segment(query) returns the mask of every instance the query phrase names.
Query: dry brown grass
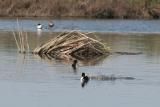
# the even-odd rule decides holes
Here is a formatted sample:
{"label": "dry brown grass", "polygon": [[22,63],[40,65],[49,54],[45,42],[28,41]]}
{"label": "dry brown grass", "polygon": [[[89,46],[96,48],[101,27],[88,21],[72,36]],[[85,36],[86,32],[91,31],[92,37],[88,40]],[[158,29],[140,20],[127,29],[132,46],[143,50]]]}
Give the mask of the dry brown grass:
{"label": "dry brown grass", "polygon": [[39,16],[46,17],[50,16],[55,17],[65,17],[63,16],[72,17],[76,17],[74,16],[82,17],[86,17],[105,18],[159,18],[160,16],[158,11],[160,11],[160,10],[152,11],[159,8],[160,0],[0,0],[0,16],[7,17],[41,17]]}
{"label": "dry brown grass", "polygon": [[52,39],[39,47],[38,47],[32,52],[35,54],[37,54],[41,56],[42,57],[47,57],[50,59],[54,58],[57,59],[69,60],[75,58],[81,60],[91,60],[96,59],[100,57],[109,55],[110,51],[109,47],[107,47],[102,43],[97,40],[94,39],[89,37],[84,33],[82,33],[77,31],[73,31],[71,32],[67,32],[59,35],[55,38]]}

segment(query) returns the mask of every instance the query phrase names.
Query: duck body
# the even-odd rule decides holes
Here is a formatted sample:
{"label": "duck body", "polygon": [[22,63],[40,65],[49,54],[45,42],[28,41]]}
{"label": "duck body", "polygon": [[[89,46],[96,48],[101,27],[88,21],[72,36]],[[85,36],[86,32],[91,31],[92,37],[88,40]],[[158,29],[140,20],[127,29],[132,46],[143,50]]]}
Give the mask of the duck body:
{"label": "duck body", "polygon": [[81,77],[80,81],[82,82],[80,83],[87,82],[89,81],[89,77],[87,76],[83,76],[85,77]]}
{"label": "duck body", "polygon": [[51,28],[54,27],[54,23],[51,23],[51,22],[47,25]]}
{"label": "duck body", "polygon": [[40,23],[38,24],[37,25],[37,29],[42,29],[42,25]]}
{"label": "duck body", "polygon": [[86,73],[82,73],[82,76],[80,80],[81,82],[81,86],[83,87],[88,83],[89,79],[89,77],[84,74]]}

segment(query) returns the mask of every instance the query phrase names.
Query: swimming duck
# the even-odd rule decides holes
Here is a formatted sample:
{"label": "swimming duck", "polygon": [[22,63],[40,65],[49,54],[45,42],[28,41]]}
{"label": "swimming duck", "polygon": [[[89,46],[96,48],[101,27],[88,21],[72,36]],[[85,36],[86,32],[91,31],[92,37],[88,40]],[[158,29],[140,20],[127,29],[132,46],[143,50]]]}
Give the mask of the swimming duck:
{"label": "swimming duck", "polygon": [[86,84],[89,80],[89,77],[84,74],[86,73],[82,73],[81,78],[81,83],[85,82]]}
{"label": "swimming duck", "polygon": [[37,29],[42,29],[42,26],[39,22],[37,25]]}
{"label": "swimming duck", "polygon": [[76,66],[78,62],[77,60],[74,60],[72,66],[73,69],[76,70]]}
{"label": "swimming duck", "polygon": [[54,23],[53,22],[49,22],[48,26],[51,28],[54,27]]}

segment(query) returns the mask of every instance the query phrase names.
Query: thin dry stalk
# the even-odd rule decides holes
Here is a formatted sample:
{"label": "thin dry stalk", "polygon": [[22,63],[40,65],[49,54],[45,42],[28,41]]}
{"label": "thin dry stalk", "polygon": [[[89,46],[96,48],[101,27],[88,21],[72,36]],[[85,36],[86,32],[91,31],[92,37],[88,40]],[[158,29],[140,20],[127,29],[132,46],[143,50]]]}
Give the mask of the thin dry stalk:
{"label": "thin dry stalk", "polygon": [[[19,21],[17,17],[17,31],[18,31],[18,38],[19,40],[17,40],[15,33],[13,32],[13,34],[18,48],[20,53],[26,53],[26,50],[28,50],[29,53],[30,47],[29,47],[28,36],[26,31],[25,35],[23,31],[23,28],[22,28],[22,30],[20,29],[20,26],[19,26]],[[20,42],[18,43],[18,41]],[[23,27],[23,26],[22,26]]]}
{"label": "thin dry stalk", "polygon": [[17,17],[17,27],[18,33],[20,44],[20,54],[23,50],[22,39],[20,29],[19,25],[19,21]]}
{"label": "thin dry stalk", "polygon": [[30,49],[28,39],[28,35],[26,31],[26,40],[28,52],[30,52]]}
{"label": "thin dry stalk", "polygon": [[12,31],[14,38],[15,39],[18,50],[20,53],[20,47],[16,37],[16,35],[14,31]]}
{"label": "thin dry stalk", "polygon": [[23,31],[20,31],[22,40],[22,53],[25,53],[25,45],[24,38]]}

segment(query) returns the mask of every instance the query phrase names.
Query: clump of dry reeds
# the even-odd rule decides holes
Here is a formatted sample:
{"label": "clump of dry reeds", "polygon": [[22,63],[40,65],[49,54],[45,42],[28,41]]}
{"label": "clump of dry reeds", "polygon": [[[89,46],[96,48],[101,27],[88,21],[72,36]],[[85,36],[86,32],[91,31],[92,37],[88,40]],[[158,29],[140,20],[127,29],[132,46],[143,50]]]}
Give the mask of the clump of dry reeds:
{"label": "clump of dry reeds", "polygon": [[25,53],[30,51],[28,40],[28,36],[26,31],[25,34],[20,28],[18,18],[17,19],[17,32],[13,31],[12,30],[14,38],[18,49],[19,53]]}
{"label": "clump of dry reeds", "polygon": [[58,35],[57,37],[52,39],[46,43],[41,46],[36,48],[33,52],[35,54],[39,54],[41,56],[47,56],[49,58],[53,58],[60,59],[69,60],[73,58],[75,58],[81,60],[88,60],[96,58],[101,56],[108,55],[109,55],[109,48],[107,47],[102,43],[97,40],[94,39],[87,36],[83,33],[76,31],[71,31],[73,32],[69,32]]}

